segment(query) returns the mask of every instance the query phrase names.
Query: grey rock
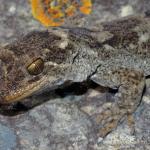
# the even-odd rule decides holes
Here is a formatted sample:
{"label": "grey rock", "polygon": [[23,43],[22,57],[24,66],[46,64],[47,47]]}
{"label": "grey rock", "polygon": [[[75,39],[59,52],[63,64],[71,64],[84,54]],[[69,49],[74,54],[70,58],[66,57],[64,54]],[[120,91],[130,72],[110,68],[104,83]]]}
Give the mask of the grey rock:
{"label": "grey rock", "polygon": [[[93,123],[89,117],[79,109],[81,105],[85,105],[82,100],[89,99],[88,93],[82,96],[73,96],[67,97],[63,99],[53,99],[53,101],[43,104],[30,110],[25,113],[14,116],[0,116],[0,149],[3,150],[9,149],[10,150],[25,150],[32,149],[36,150],[42,149],[47,150],[58,150],[62,149],[75,150],[86,150],[90,149],[93,150],[113,149],[111,150],[121,149],[125,150],[130,149],[150,149],[150,127],[149,129],[150,121],[150,112],[149,108],[150,104],[150,83],[148,79],[147,88],[145,93],[141,104],[137,110],[134,114],[135,120],[135,134],[133,135],[131,134],[126,121],[120,124],[116,130],[115,130],[106,137],[106,139],[96,139],[95,134]],[[3,45],[14,40],[22,35],[27,33],[35,29],[42,29],[44,28],[38,21],[34,20],[31,13],[30,6],[27,0],[12,0],[14,1],[6,0],[0,0],[0,43]],[[126,0],[122,1],[118,0],[113,1],[109,0],[95,0],[94,8],[93,14],[85,18],[84,24],[87,26],[98,23],[99,21],[103,21],[110,20],[126,15],[126,10],[130,11],[130,13],[127,11],[127,14],[144,14],[144,12],[148,10],[150,5],[150,0]],[[106,98],[103,93],[104,92],[99,92],[99,99],[101,96],[102,99]],[[126,139],[129,139],[129,144],[125,143]],[[95,104],[97,104],[98,100],[94,100]]]}

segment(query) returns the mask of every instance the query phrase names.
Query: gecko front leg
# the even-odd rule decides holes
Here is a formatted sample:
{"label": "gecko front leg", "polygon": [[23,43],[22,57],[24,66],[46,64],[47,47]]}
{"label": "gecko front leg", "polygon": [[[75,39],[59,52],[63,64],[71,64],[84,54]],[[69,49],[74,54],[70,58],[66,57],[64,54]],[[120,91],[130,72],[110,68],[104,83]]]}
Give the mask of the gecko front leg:
{"label": "gecko front leg", "polygon": [[142,71],[137,71],[133,69],[120,68],[109,71],[103,72],[103,76],[101,71],[98,67],[97,73],[91,77],[91,79],[99,84],[106,82],[108,84],[104,86],[111,87],[117,87],[118,91],[115,95],[115,102],[109,103],[104,105],[102,111],[96,118],[96,123],[100,125],[100,127],[98,135],[102,137],[104,137],[117,126],[118,123],[124,116],[129,115],[135,111],[140,102],[142,94],[145,84],[145,79],[143,74]]}

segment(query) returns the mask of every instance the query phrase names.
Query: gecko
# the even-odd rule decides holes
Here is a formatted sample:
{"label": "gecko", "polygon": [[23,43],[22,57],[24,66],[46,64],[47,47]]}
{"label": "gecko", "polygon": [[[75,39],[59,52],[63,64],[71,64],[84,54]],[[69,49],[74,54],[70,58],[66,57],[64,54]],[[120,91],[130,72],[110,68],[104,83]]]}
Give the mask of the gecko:
{"label": "gecko", "polygon": [[97,122],[101,125],[99,132],[101,137],[105,136],[116,127],[121,118],[129,114],[132,114],[137,108],[140,103],[145,85],[145,80],[150,74],[150,18],[145,16],[132,16],[101,23],[98,28],[70,27],[57,27],[39,31],[33,31],[13,42],[5,46],[0,46],[0,104],[3,105],[21,101],[27,97],[37,92],[46,87],[57,88],[66,81],[79,82],[90,80],[100,85],[114,89],[118,89],[114,97],[115,101],[111,102],[105,107],[102,110],[97,118]]}

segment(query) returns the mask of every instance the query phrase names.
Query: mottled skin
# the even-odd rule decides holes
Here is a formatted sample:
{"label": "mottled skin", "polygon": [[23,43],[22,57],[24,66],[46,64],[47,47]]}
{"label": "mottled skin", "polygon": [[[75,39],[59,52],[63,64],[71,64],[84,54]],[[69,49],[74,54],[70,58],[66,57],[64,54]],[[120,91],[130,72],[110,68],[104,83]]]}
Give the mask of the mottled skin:
{"label": "mottled skin", "polygon": [[[99,29],[71,28],[64,27],[60,28],[56,28],[45,31],[35,31],[29,34],[15,42],[4,47],[0,47],[0,81],[1,85],[0,90],[0,100],[1,104],[12,103],[16,101],[20,101],[24,98],[48,86],[54,88],[68,80],[82,82],[88,78],[101,85],[112,88],[116,88],[119,90],[115,95],[115,101],[106,105],[100,115],[97,115],[96,122],[101,125],[99,135],[103,137],[114,128],[123,116],[130,114],[136,109],[140,102],[145,83],[145,77],[150,75],[150,18],[136,17],[124,18],[120,20],[100,24]],[[41,58],[44,62],[44,69],[39,75],[30,75],[27,70],[27,66],[38,58]]]}

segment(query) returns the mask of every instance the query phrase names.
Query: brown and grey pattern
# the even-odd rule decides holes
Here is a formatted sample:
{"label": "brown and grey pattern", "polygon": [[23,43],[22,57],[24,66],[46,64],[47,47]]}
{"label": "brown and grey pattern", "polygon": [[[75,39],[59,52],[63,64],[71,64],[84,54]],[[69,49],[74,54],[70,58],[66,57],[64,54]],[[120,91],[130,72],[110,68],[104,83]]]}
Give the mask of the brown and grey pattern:
{"label": "brown and grey pattern", "polygon": [[[82,28],[71,28],[63,27],[50,29],[46,31],[35,31],[28,34],[21,39],[13,43],[1,48],[1,52],[0,54],[2,71],[0,77],[4,86],[1,87],[1,105],[10,104],[14,102],[21,101],[25,98],[31,96],[40,91],[46,88],[55,89],[67,82],[86,82],[87,80],[91,80],[100,85],[114,89],[118,89],[114,97],[115,101],[111,102],[99,112],[94,120],[100,126],[98,129],[98,136],[104,137],[115,128],[123,117],[131,115],[136,109],[140,102],[145,85],[145,77],[150,75],[150,49],[149,45],[150,35],[150,18],[137,16],[136,18],[131,16],[120,20],[115,20],[111,22],[101,24],[103,28],[99,30]],[[145,55],[142,51],[147,51],[148,55]],[[36,59],[43,63],[37,63]],[[32,66],[30,72],[28,66]],[[2,52],[6,50],[6,55]]]}
{"label": "brown and grey pattern", "polygon": [[[88,92],[81,96],[71,96],[57,99],[55,101],[52,93],[35,96],[27,98],[24,103],[29,106],[40,101],[42,104],[46,96],[48,100],[52,100],[52,101],[34,108],[26,113],[12,117],[0,116],[0,138],[1,142],[0,147],[1,150],[12,149],[41,149],[41,147],[45,149],[77,149],[88,150],[86,149],[98,150],[113,149],[111,150],[122,149],[124,150],[129,149],[145,149],[149,150],[150,136],[150,131],[149,127],[150,123],[150,106],[150,88],[149,80],[147,80],[146,90],[143,95],[142,102],[134,114],[135,120],[135,131],[132,135],[129,128],[125,122],[118,124],[118,127],[106,137],[104,138],[103,142],[98,145],[92,146],[91,140],[89,137],[91,130],[94,126],[87,128],[86,129],[87,123],[84,115],[80,115],[76,111],[81,108],[91,116],[90,121],[102,111],[110,102],[115,102],[111,98],[100,91],[90,89]],[[6,42],[14,41],[14,39],[22,37],[22,34],[26,34],[32,30],[37,29],[38,30],[42,28],[39,22],[33,19],[30,12],[30,8],[27,0],[6,0],[0,0],[1,3],[0,8],[0,41],[4,46]],[[142,14],[146,11],[147,16],[150,3],[150,0],[126,0],[122,1],[118,0],[110,1],[112,0],[94,0],[94,10],[92,15],[86,17],[85,22],[87,27],[89,27],[96,22],[106,21],[122,17],[125,9],[127,14],[133,14],[135,15]],[[70,105],[62,105],[57,104],[58,101],[66,103],[73,103],[77,101],[81,103],[78,108],[73,109]],[[109,48],[107,54],[101,53],[103,60],[111,57],[113,48],[106,45],[105,47]],[[128,68],[133,64],[138,68],[138,64],[145,65],[140,62],[140,59],[135,59],[135,56],[129,64],[128,62]],[[69,128],[73,129],[68,131],[67,137],[65,133],[60,130],[54,134],[52,133],[58,129],[60,129],[59,123],[63,123],[62,130]],[[145,49],[139,49],[139,53],[143,52],[148,55],[145,44],[142,44]],[[80,88],[74,86],[68,89],[80,92]],[[68,119],[68,115],[73,119],[74,126],[70,126],[69,122],[72,121]],[[123,57],[116,63],[119,64],[124,60],[124,65],[127,60]],[[65,111],[60,111],[66,108],[70,109],[74,112],[69,111],[67,116]],[[56,112],[53,105],[55,104],[57,111],[60,114],[55,116]],[[132,50],[136,50],[133,44],[129,45]],[[99,140],[94,139],[94,143],[100,142],[101,138],[97,139]],[[86,91],[87,87],[83,87],[82,91]],[[48,120],[43,117],[44,116],[50,116]],[[57,128],[51,128],[50,124],[52,124]],[[79,20],[79,22],[83,20],[80,18],[74,18]],[[38,121],[40,125],[41,126],[35,126]],[[66,24],[70,24],[70,19]],[[106,97],[109,101],[104,101]],[[22,106],[19,110],[23,111]],[[140,31],[138,35],[139,35],[143,32]],[[143,40],[143,36],[141,36],[142,42]],[[54,114],[52,118],[50,114]],[[3,110],[2,105],[0,110]],[[53,124],[53,119],[56,122]],[[7,111],[12,114],[10,110]],[[129,12],[126,11],[130,8]],[[38,79],[34,78],[33,81]],[[29,103],[26,103],[27,99]],[[83,126],[80,126],[81,122]],[[88,128],[89,132],[86,132]],[[38,141],[35,137],[38,137]],[[113,96],[112,92],[110,95]],[[1,78],[0,83],[2,83]],[[92,133],[96,134],[97,132]],[[2,71],[1,67],[0,71]]]}

